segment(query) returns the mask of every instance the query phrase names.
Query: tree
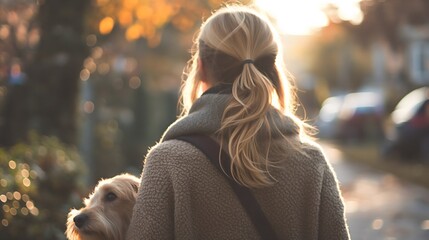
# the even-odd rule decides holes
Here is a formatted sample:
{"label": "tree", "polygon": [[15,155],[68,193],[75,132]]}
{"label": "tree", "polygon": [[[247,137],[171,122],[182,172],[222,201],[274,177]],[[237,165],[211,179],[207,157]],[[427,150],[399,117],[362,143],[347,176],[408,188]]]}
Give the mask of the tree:
{"label": "tree", "polygon": [[62,1],[46,0],[39,3],[37,19],[33,19],[40,32],[40,40],[37,45],[34,55],[27,59],[24,70],[27,76],[26,80],[19,88],[9,84],[9,90],[2,113],[3,123],[0,128],[1,145],[11,146],[20,140],[26,139],[29,129],[37,129],[42,135],[51,135],[59,137],[62,141],[68,144],[75,144],[76,132],[76,104],[79,85],[78,78],[82,63],[89,52],[83,37],[85,33],[84,24],[85,17],[90,3],[85,0],[66,0]]}
{"label": "tree", "polygon": [[39,29],[35,21],[35,14],[36,8],[35,4],[28,0],[19,0],[15,1],[7,1],[0,5],[0,101],[1,105],[0,124],[0,145],[12,145],[20,136],[24,135],[25,130],[22,128],[26,125],[28,118],[28,109],[27,105],[28,89],[28,77],[26,73],[32,59],[35,50],[39,41]]}

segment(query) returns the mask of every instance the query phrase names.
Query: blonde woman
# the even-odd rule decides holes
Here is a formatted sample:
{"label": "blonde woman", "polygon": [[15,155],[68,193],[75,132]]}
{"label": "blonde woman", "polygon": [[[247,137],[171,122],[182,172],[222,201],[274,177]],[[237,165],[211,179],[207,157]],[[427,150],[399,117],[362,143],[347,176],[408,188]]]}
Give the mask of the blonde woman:
{"label": "blonde woman", "polygon": [[295,115],[292,89],[282,69],[281,48],[279,38],[267,19],[251,8],[240,6],[228,6],[218,10],[202,25],[194,46],[194,52],[186,73],[182,90],[183,116],[169,127],[158,144],[150,150],[145,161],[139,193],[128,232],[128,239],[268,239],[259,233],[228,183],[228,178],[214,167],[203,153],[193,145],[176,139],[184,135],[200,134],[212,137],[230,157],[231,163],[228,170],[236,183],[249,189],[275,233],[277,239],[350,239],[344,215],[344,208],[335,174],[316,143],[312,142],[305,134],[305,126]]}

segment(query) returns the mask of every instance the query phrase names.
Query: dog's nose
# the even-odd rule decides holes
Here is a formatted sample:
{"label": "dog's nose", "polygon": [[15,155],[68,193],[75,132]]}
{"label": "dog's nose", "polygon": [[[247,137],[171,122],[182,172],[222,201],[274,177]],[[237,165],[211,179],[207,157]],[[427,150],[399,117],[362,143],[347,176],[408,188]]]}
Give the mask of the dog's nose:
{"label": "dog's nose", "polygon": [[73,218],[74,224],[75,222],[76,227],[80,228],[84,226],[88,219],[88,215],[86,214],[80,214],[76,216]]}

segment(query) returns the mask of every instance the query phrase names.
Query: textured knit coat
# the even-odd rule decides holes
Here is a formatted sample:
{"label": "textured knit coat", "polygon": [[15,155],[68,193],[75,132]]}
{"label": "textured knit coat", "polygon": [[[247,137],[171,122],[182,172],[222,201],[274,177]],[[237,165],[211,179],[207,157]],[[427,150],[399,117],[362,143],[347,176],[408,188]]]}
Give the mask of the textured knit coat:
{"label": "textured knit coat", "polygon": [[[261,239],[236,196],[228,184],[225,176],[221,174],[205,155],[191,144],[174,139],[179,136],[198,133],[212,135],[219,129],[222,114],[230,96],[229,94],[204,94],[193,105],[188,115],[178,120],[167,129],[160,142],[149,151],[145,161],[139,192],[127,236],[128,240],[145,239]],[[277,181],[271,186],[251,190],[276,233],[279,239],[301,239],[305,240],[318,239],[337,240],[350,239],[344,213],[344,207],[334,172],[316,143],[299,143],[303,151],[291,150],[273,160],[282,162],[281,168],[271,172]],[[279,119],[275,119],[282,133],[291,137],[289,141],[299,141],[299,137],[295,134],[297,127],[291,119],[286,117]],[[282,138],[278,138],[273,134],[272,144],[289,144]]]}

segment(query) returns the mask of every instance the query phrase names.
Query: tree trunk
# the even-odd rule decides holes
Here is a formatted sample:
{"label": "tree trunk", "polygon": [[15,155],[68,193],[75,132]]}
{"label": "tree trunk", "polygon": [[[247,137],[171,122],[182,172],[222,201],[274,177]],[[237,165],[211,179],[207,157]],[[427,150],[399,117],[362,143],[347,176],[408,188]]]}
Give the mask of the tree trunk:
{"label": "tree trunk", "polygon": [[27,66],[26,70],[28,77],[26,82],[22,88],[17,90],[10,89],[8,98],[3,109],[3,122],[0,132],[0,144],[7,146],[26,139],[29,130],[36,130],[39,134],[56,136],[63,142],[67,144],[75,144],[77,140],[77,107],[79,92],[79,75],[84,59],[90,54],[85,42],[85,31],[84,27],[85,15],[90,5],[90,0],[45,0],[39,2],[38,21],[40,25],[40,41],[33,58]]}

